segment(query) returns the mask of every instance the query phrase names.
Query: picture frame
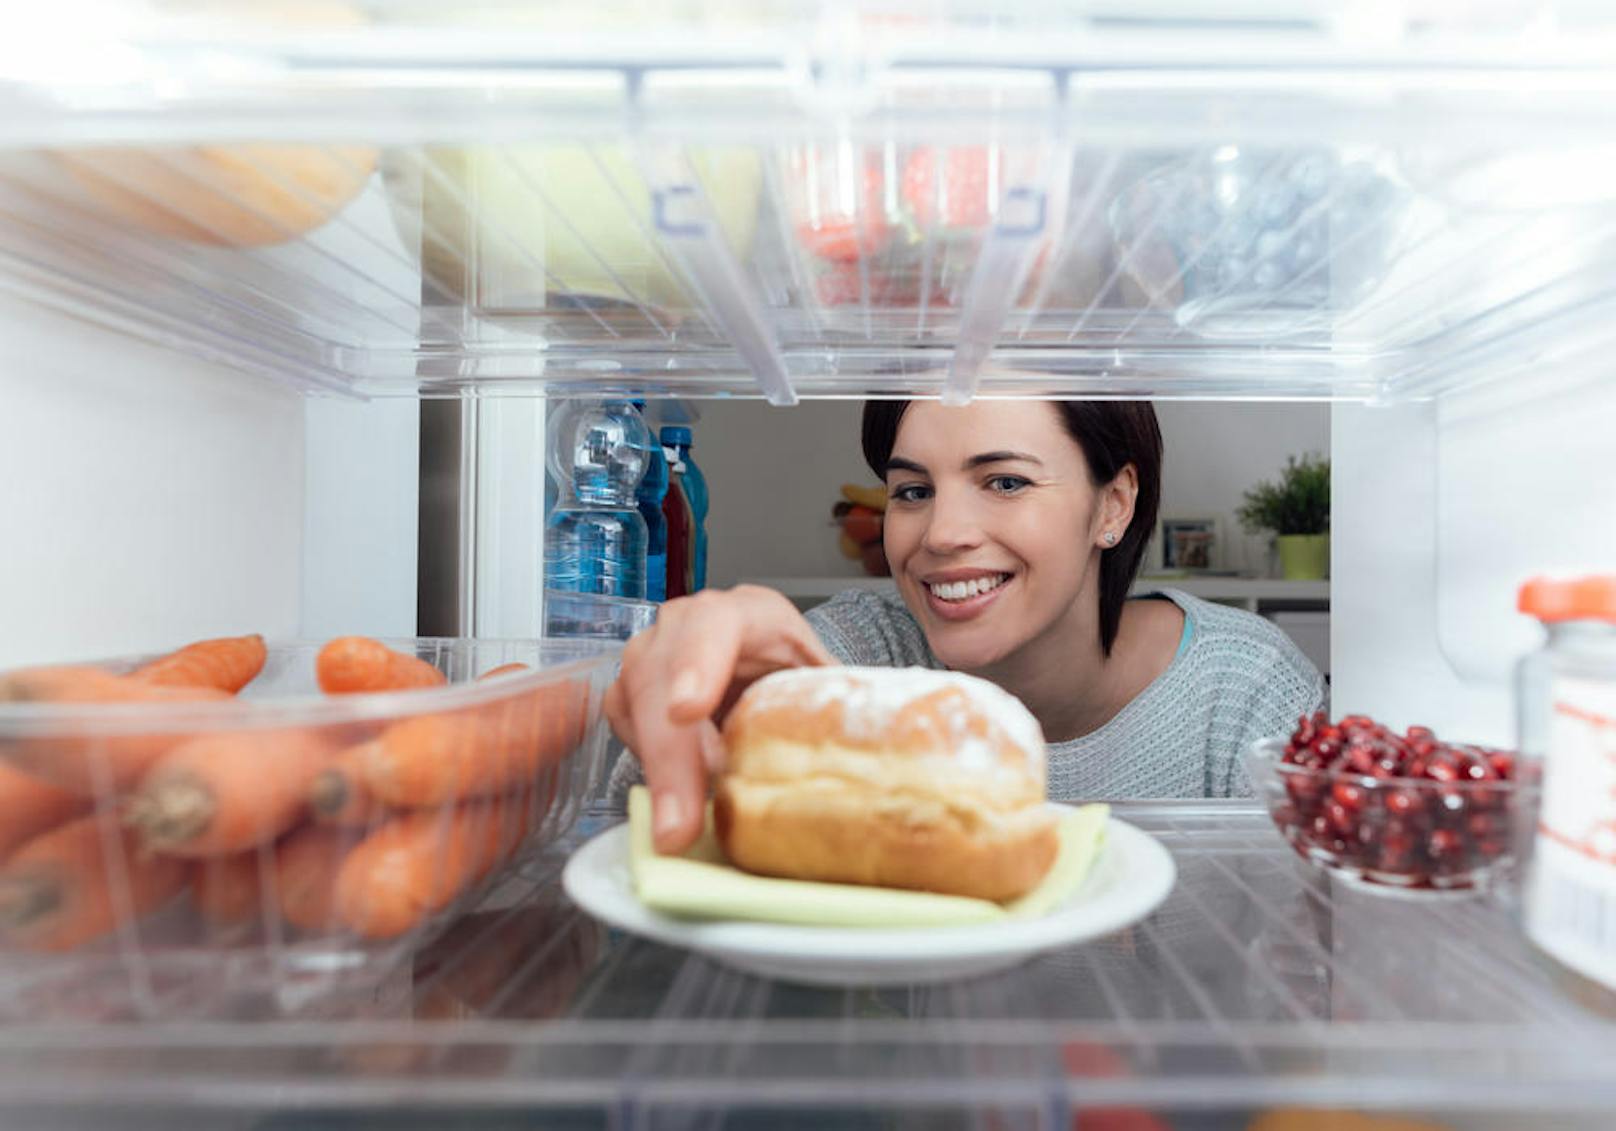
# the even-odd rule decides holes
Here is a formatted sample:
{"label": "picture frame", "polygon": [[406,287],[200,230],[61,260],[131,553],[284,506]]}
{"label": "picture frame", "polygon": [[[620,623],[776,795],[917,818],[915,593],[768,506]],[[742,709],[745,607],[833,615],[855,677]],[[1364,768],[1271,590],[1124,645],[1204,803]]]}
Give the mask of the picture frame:
{"label": "picture frame", "polygon": [[1162,569],[1167,571],[1206,572],[1214,570],[1218,567],[1220,547],[1219,520],[1215,517],[1180,517],[1161,520],[1159,542]]}

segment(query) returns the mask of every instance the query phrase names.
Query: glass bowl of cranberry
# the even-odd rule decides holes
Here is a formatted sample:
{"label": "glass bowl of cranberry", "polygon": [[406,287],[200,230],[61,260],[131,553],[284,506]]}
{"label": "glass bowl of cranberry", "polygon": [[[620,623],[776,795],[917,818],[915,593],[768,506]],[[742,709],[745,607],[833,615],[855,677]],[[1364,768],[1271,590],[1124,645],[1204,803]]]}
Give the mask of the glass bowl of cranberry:
{"label": "glass bowl of cranberry", "polygon": [[1440,741],[1429,728],[1415,726],[1400,735],[1364,716],[1348,716],[1333,724],[1322,714],[1303,716],[1290,738],[1262,740],[1246,752],[1247,768],[1277,827],[1297,853],[1353,886],[1388,894],[1415,897],[1472,892],[1489,888],[1506,876],[1514,858],[1513,817],[1517,801],[1515,758],[1511,752]]}

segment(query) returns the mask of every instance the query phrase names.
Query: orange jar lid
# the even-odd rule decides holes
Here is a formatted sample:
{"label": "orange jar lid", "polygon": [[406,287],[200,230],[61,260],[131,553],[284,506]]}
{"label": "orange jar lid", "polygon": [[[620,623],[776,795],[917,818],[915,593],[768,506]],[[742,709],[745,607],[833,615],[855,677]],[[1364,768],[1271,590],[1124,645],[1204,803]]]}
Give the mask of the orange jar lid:
{"label": "orange jar lid", "polygon": [[1539,577],[1527,581],[1519,590],[1517,608],[1522,612],[1548,622],[1590,619],[1616,621],[1616,575],[1594,575],[1585,577],[1564,579]]}

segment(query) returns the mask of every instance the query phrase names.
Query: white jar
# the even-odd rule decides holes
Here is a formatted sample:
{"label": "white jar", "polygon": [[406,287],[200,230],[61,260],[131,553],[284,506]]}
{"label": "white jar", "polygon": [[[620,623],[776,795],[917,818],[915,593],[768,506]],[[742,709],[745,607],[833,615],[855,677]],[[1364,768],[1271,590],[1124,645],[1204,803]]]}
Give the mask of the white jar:
{"label": "white jar", "polygon": [[1616,1018],[1616,575],[1565,580],[1535,578],[1520,589],[1518,608],[1542,621],[1548,634],[1544,647],[1522,659],[1518,673],[1519,771],[1521,806],[1517,826],[1523,861],[1522,925],[1529,940],[1565,988],[1584,1005]]}

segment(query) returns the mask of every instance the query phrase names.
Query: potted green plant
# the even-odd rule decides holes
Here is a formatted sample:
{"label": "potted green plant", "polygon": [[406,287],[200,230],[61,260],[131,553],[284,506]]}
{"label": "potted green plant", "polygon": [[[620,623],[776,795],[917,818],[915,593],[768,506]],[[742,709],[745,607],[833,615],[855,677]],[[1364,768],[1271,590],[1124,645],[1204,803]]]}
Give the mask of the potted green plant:
{"label": "potted green plant", "polygon": [[1288,579],[1321,579],[1326,576],[1329,562],[1330,466],[1328,459],[1305,454],[1301,459],[1290,457],[1278,483],[1263,481],[1244,494],[1244,504],[1236,511],[1247,532],[1272,531],[1275,535],[1283,576]]}

